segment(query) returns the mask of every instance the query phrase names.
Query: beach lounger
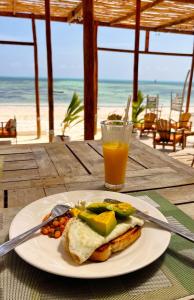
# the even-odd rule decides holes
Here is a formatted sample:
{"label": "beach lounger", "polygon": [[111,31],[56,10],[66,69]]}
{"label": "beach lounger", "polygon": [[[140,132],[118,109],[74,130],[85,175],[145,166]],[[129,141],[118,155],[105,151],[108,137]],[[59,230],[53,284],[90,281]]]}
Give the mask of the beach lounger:
{"label": "beach lounger", "polygon": [[6,122],[0,122],[0,138],[15,138],[16,140],[16,144],[17,142],[17,133],[16,118],[12,119],[10,119]]}
{"label": "beach lounger", "polygon": [[152,132],[156,129],[155,124],[155,123],[157,116],[155,113],[146,113],[144,116],[144,120],[142,124],[141,122],[140,133],[140,137],[142,137],[143,133],[147,133]]}
{"label": "beach lounger", "polygon": [[156,129],[154,133],[153,134],[153,147],[156,148],[156,145],[162,145],[162,146],[164,150],[165,146],[171,146],[173,147],[173,151],[176,151],[176,146],[177,144],[182,145],[182,149],[184,149],[184,129],[180,129],[176,130],[172,128],[171,124],[168,120],[160,119],[156,121]]}

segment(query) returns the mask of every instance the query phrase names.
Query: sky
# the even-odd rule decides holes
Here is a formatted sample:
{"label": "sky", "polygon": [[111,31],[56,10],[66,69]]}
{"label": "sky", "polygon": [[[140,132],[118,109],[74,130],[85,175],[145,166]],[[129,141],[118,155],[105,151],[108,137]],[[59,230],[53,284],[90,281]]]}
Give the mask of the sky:
{"label": "sky", "polygon": [[[58,22],[52,22],[51,32],[52,38],[53,74],[54,78],[83,78],[83,29],[81,25],[69,24]],[[140,55],[139,68],[139,80],[184,81],[187,73],[191,65],[191,58],[185,57],[160,56],[148,55]],[[33,47],[25,46],[0,45],[0,76],[13,77],[34,77],[34,68]],[[133,80],[133,54],[98,51],[99,69],[99,79],[129,80]],[[187,53],[192,53],[193,43],[193,37],[188,35],[160,33],[151,33],[150,38],[150,51],[159,51]],[[98,46],[125,49],[134,49],[134,30],[100,27],[98,31]],[[32,41],[32,34],[31,21],[22,19],[0,17],[0,40],[28,41]],[[47,77],[46,51],[45,25],[44,21],[36,21],[38,45],[39,71],[40,77]],[[144,51],[145,37],[145,32],[141,32],[140,47]]]}

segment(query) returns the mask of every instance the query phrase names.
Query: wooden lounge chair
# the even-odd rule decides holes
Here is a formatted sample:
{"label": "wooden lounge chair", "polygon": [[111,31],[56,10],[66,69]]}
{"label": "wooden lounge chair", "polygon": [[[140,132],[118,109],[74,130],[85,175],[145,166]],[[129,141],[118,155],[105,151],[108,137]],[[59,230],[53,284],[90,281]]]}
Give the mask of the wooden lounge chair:
{"label": "wooden lounge chair", "polygon": [[184,100],[183,96],[181,96],[177,94],[174,97],[172,93],[171,94],[171,98],[170,113],[169,120],[173,119],[172,118],[173,112],[177,112],[179,115],[179,120],[181,115],[181,114],[183,111],[183,106]]}
{"label": "wooden lounge chair", "polygon": [[151,113],[155,113],[157,116],[157,118],[160,118],[161,112],[161,110],[159,110],[159,95],[155,96],[147,95],[146,104],[146,114],[150,112]]}
{"label": "wooden lounge chair", "polygon": [[171,124],[168,120],[160,119],[156,121],[156,129],[154,133],[153,134],[153,147],[156,148],[156,145],[162,145],[164,150],[165,146],[171,146],[173,147],[173,151],[176,151],[176,144],[182,144],[182,149],[184,149],[184,142],[183,144],[184,136],[184,129],[180,129],[178,130],[172,129]]}
{"label": "wooden lounge chair", "polygon": [[12,119],[10,119],[6,122],[0,122],[0,138],[15,138],[16,140],[16,144],[17,142],[17,133],[16,118]]}
{"label": "wooden lounge chair", "polygon": [[171,124],[172,128],[177,129],[175,130],[180,129],[184,128],[186,130],[191,130],[192,124],[193,123],[189,121],[191,117],[191,113],[187,112],[183,113],[182,112],[179,118],[179,121],[177,122],[171,119]]}
{"label": "wooden lounge chair", "polygon": [[141,123],[140,132],[140,137],[142,137],[143,133],[146,132],[146,133],[153,132],[155,129],[155,123],[157,116],[155,113],[146,113],[144,116],[144,121],[145,122]]}

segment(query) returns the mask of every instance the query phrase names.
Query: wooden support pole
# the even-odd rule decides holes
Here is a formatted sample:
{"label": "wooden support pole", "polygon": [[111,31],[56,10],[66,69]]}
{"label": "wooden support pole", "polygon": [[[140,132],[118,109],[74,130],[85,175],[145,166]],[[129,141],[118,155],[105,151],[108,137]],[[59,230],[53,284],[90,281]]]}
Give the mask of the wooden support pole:
{"label": "wooden support pole", "polygon": [[190,102],[192,87],[193,76],[194,68],[194,41],[193,44],[193,53],[191,65],[190,75],[188,87],[187,99],[186,106],[186,112],[190,111],[189,110]]}
{"label": "wooden support pole", "polygon": [[92,0],[83,0],[83,35],[84,57],[84,137],[86,140],[90,139],[94,139],[95,130],[96,108],[97,103],[96,99],[97,93],[97,67],[96,69],[97,63],[97,54],[96,56],[97,48],[97,28],[95,28],[94,17],[94,9],[93,11],[94,1]]}
{"label": "wooden support pole", "polygon": [[98,25],[96,21],[94,24],[94,56],[95,54],[94,63],[94,77],[95,82],[94,86],[95,90],[95,95],[94,102],[95,100],[94,107],[95,112],[94,115],[94,134],[98,133],[97,132],[97,114],[98,96],[98,47],[97,43],[98,37]]}
{"label": "wooden support pole", "polygon": [[139,51],[140,33],[140,14],[141,4],[141,0],[136,0],[136,16],[135,33],[135,41],[134,64],[134,68],[133,85],[133,101],[135,102],[137,101],[138,91],[138,77],[139,59]]}
{"label": "wooden support pole", "polygon": [[48,90],[48,95],[49,115],[49,142],[52,142],[54,134],[54,113],[53,94],[53,79],[52,60],[52,54],[51,37],[51,33],[50,14],[50,0],[45,0],[45,11],[46,31],[46,35],[47,55],[47,62]]}
{"label": "wooden support pole", "polygon": [[36,20],[32,19],[32,31],[33,35],[34,49],[34,62],[35,80],[35,86],[36,104],[36,116],[37,134],[37,138],[39,139],[41,135],[41,131],[40,114],[40,106],[39,89],[39,76],[38,59],[38,52],[37,45],[36,28],[35,21]]}
{"label": "wooden support pole", "polygon": [[146,31],[145,40],[145,52],[148,52],[149,50],[149,42],[150,32],[148,31]]}

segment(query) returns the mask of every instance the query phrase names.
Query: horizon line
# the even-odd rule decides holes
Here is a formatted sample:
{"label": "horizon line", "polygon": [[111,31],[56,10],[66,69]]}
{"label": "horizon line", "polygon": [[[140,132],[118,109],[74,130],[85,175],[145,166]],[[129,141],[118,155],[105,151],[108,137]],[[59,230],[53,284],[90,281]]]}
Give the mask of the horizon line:
{"label": "horizon line", "polygon": [[[31,76],[6,76],[0,75],[0,79],[29,79],[34,80],[35,78]],[[143,81],[156,83],[159,82],[176,82],[176,83],[180,82],[181,83],[185,81],[177,80],[155,80],[157,79],[150,80],[142,79],[137,81],[139,81],[139,82]],[[83,81],[84,79],[85,78],[75,77],[56,77],[52,79],[54,80],[52,81],[57,80],[76,80]],[[124,79],[106,78],[99,78],[98,81],[120,81],[133,82],[133,79]],[[39,80],[47,80],[47,77],[39,77]]]}

